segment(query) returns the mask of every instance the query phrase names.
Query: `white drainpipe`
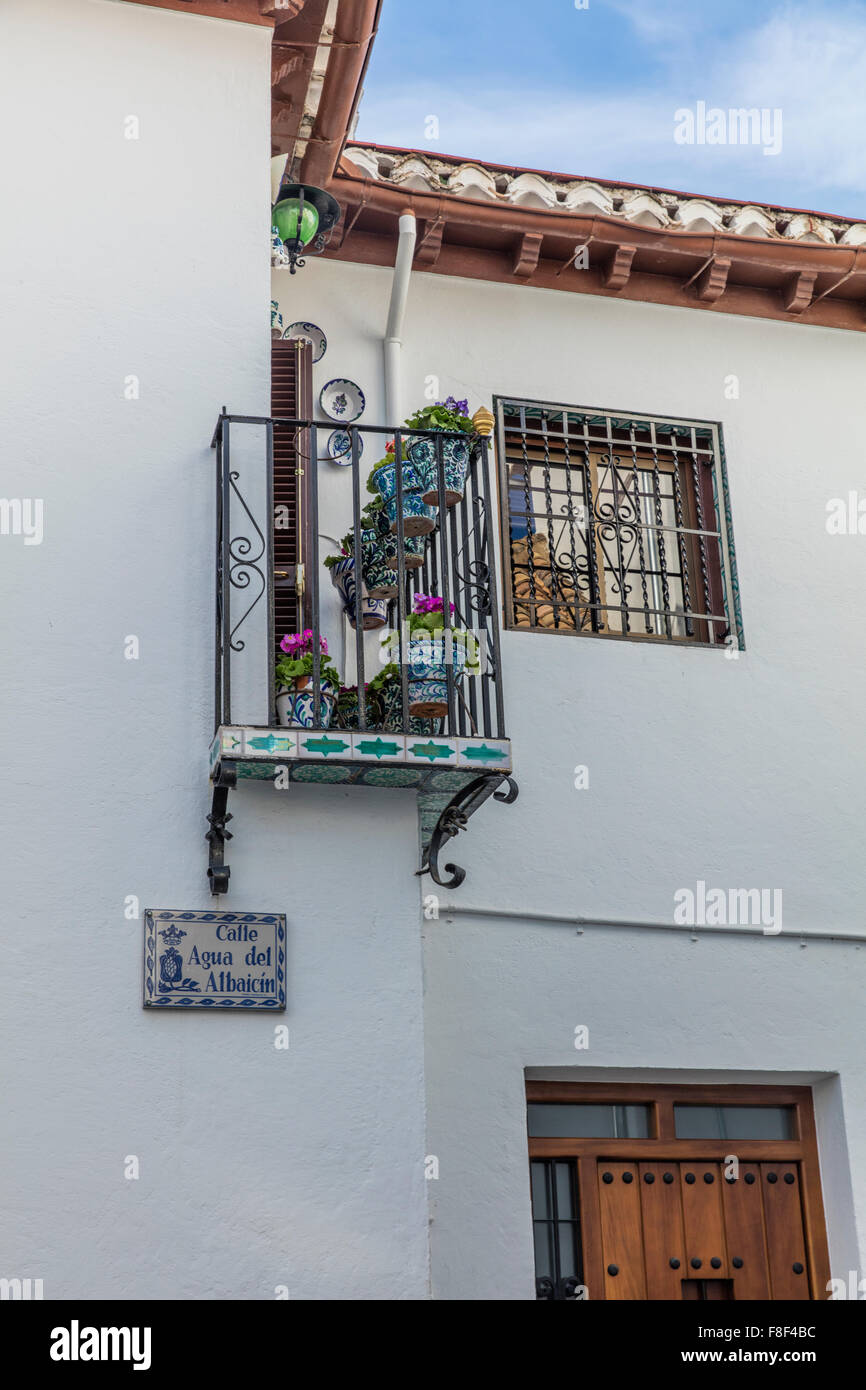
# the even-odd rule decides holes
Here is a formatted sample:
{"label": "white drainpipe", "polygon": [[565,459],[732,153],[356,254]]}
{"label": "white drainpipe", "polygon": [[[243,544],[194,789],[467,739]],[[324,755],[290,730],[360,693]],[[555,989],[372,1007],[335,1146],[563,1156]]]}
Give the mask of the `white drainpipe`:
{"label": "white drainpipe", "polygon": [[387,427],[397,426],[403,418],[401,407],[401,366],[402,330],[417,233],[416,218],[412,212],[406,211],[399,217],[399,234],[384,345],[385,423]]}

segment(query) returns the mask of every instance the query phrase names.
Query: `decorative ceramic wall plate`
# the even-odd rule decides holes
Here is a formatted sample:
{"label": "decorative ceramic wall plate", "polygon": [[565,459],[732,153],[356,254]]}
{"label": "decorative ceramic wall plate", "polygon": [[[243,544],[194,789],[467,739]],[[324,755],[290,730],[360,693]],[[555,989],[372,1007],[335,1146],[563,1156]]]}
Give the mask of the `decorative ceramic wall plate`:
{"label": "decorative ceramic wall plate", "polygon": [[279,301],[271,300],[271,326],[272,336],[278,338],[282,335],[283,329],[283,320],[279,308]]}
{"label": "decorative ceramic wall plate", "polygon": [[275,229],[272,229],[271,240],[271,263],[273,268],[288,267],[290,263],[289,257],[284,247],[283,243]]}
{"label": "decorative ceramic wall plate", "polygon": [[291,324],[284,330],[283,337],[288,339],[304,340],[310,342],[313,348],[313,363],[317,363],[325,354],[327,347],[327,340],[323,331],[316,324],[305,322],[296,322]]}
{"label": "decorative ceramic wall plate", "polygon": [[347,379],[334,379],[326,384],[320,392],[319,403],[324,414],[329,418],[344,424],[351,423],[358,419],[365,409],[365,397],[360,387],[355,383]]}
{"label": "decorative ceramic wall plate", "polygon": [[[352,463],[351,438],[347,430],[339,429],[332,432],[327,441],[327,455],[330,460],[342,466],[348,466]],[[358,435],[358,458],[362,457],[364,444],[363,437]]]}

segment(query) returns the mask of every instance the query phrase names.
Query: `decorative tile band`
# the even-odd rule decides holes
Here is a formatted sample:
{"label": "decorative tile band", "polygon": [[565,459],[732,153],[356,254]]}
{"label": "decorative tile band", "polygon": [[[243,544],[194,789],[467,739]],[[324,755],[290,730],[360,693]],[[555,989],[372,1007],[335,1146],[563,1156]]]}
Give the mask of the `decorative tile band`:
{"label": "decorative tile band", "polygon": [[475,739],[462,739],[458,741],[458,765],[474,767],[481,769],[492,768],[499,770],[511,770],[511,746],[509,740]]}
{"label": "decorative tile band", "polygon": [[429,766],[445,766],[457,763],[457,740],[438,737],[428,737],[406,736],[406,760],[412,763],[422,763]]}
{"label": "decorative tile band", "polygon": [[329,729],[278,729],[226,726],[219,729],[210,750],[210,771],[220,757],[239,762],[264,763],[263,776],[272,775],[267,765],[286,762],[388,765],[403,763],[432,769],[453,767],[481,772],[491,770],[507,772],[511,770],[511,745],[509,740],[384,733],[380,731],[352,732]]}
{"label": "decorative tile band", "polygon": [[388,734],[384,735],[373,733],[352,733],[352,758],[363,761],[386,762],[405,761],[405,741],[403,737]]}

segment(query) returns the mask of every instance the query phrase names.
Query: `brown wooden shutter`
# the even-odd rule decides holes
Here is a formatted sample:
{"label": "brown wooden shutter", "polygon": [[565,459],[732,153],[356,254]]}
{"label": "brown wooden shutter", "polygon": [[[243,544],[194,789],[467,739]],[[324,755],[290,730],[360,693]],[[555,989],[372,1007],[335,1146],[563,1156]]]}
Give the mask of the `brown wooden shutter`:
{"label": "brown wooden shutter", "polygon": [[[273,525],[275,584],[275,645],[278,650],[282,635],[312,626],[303,568],[308,546],[310,469],[305,466],[309,443],[309,432],[284,425],[274,425],[274,512]],[[272,342],[271,414],[275,417],[308,420],[312,418],[312,345],[278,338]]]}

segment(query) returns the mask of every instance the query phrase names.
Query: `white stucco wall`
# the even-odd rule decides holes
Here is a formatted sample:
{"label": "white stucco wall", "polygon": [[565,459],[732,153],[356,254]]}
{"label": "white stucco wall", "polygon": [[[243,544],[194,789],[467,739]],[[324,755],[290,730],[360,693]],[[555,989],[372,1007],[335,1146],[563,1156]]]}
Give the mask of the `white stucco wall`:
{"label": "white stucco wall", "polygon": [[[211,729],[213,460],[208,446],[217,409],[266,414],[269,398],[267,227],[270,57],[267,31],[111,0],[7,0],[0,12],[0,99],[6,140],[1,227],[4,494],[44,501],[43,544],[2,536],[5,750],[2,1044],[3,1068],[4,1277],[42,1278],[49,1297],[269,1297],[283,1284],[294,1298],[425,1298],[430,1198],[433,1292],[457,1298],[532,1296],[523,1090],[525,1070],[815,1079],[833,1264],[844,1276],[866,1224],[866,1128],[859,1053],[860,942],[798,944],[809,930],[861,933],[864,657],[856,623],[866,564],[862,540],[825,535],[825,501],[858,486],[857,415],[866,349],[860,336],[416,274],[406,324],[406,411],[421,401],[427,375],[476,404],[498,393],[723,421],[748,650],[735,662],[717,652],[512,633],[503,640],[507,706],[521,796],[515,807],[486,806],[458,847],[469,874],[453,905],[488,909],[420,924],[414,797],[407,793],[249,785],[233,793],[232,892],[220,906],[288,913],[290,1050],[275,1051],[271,1018],[145,1014],[140,1007],[141,921],[125,918],[124,905],[206,908],[206,752]],[[311,259],[302,274],[274,276],[284,317],[318,321],[330,340],[315,383],[349,375],[368,393],[367,419],[382,424],[381,346],[389,273]],[[676,888],[707,883],[782,888],[786,930],[781,938],[691,940],[650,929],[573,929],[532,915],[670,921]],[[348,472],[324,466],[325,528],[338,523]],[[590,1052],[574,1053],[576,1024],[590,1025]],[[439,1181],[424,1185],[424,1154],[440,1158]],[[574,764],[589,764],[590,790],[573,790]],[[728,374],[740,376],[740,400],[724,399]],[[140,639],[139,660],[123,659],[128,635]],[[139,140],[124,139],[126,117],[140,119]],[[127,1156],[138,1158],[140,1178],[124,1179]]]}
{"label": "white stucco wall", "polygon": [[[866,651],[859,632],[860,595],[866,584],[866,539],[826,535],[826,503],[861,483],[856,444],[866,347],[861,335],[415,273],[404,332],[405,414],[423,402],[427,376],[474,407],[496,394],[723,423],[747,650],[734,660],[717,651],[513,632],[503,636],[506,709],[521,797],[512,808],[487,804],[458,844],[467,879],[456,894],[444,894],[440,922],[424,922],[429,1153],[439,1156],[441,1177],[431,1187],[433,1289],[446,1298],[533,1296],[523,1070],[553,1065],[587,1080],[629,1069],[645,1078],[673,1079],[672,1069],[690,1068],[694,1079],[814,1081],[833,1268],[844,1277],[866,1258],[866,1112],[859,1039],[865,946],[859,941],[799,943],[799,932],[864,933],[866,757],[861,714],[866,696]],[[311,262],[303,276],[273,275],[285,319],[313,319],[329,336],[328,354],[316,368],[316,389],[333,376],[350,376],[367,392],[369,422],[382,424],[381,345],[391,274],[379,268]],[[674,892],[703,879],[709,886],[781,888],[784,928],[781,937],[700,940],[652,929],[572,927],[532,916],[673,923]],[[575,791],[572,771],[578,762],[590,768],[590,789]],[[590,1026],[590,1050],[574,1051],[574,1027]],[[725,398],[730,375],[739,377],[739,399]],[[347,471],[328,483],[349,497]]]}
{"label": "white stucco wall", "polygon": [[[3,1277],[42,1278],[45,1298],[271,1298],[280,1284],[295,1298],[412,1298],[427,1292],[421,975],[413,798],[371,790],[360,803],[337,789],[243,787],[236,796],[229,909],[286,911],[289,929],[288,1012],[275,1018],[144,1013],[141,1008],[142,923],[123,916],[128,894],[144,907],[212,908],[206,875],[207,751],[212,731],[213,427],[220,406],[260,414],[269,410],[269,30],[104,0],[5,0],[0,9],[0,97],[4,142],[0,269],[3,328],[3,495],[44,499],[44,543],[1,536],[4,730],[2,1056]],[[290,1026],[290,1050],[274,1050],[275,1021]],[[123,659],[127,635],[139,637],[140,660]],[[127,115],[140,118],[140,140],[123,138]],[[140,378],[140,400],[124,399],[126,376]],[[124,1179],[126,1156],[138,1157],[140,1178]]]}

